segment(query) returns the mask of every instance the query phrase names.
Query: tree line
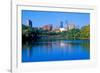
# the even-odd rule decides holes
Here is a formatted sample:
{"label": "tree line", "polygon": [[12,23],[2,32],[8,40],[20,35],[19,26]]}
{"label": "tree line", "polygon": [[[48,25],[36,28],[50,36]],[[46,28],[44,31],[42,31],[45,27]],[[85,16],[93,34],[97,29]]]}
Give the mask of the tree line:
{"label": "tree line", "polygon": [[54,40],[59,39],[74,40],[79,40],[83,39],[81,40],[88,39],[89,41],[90,37],[90,25],[83,26],[81,29],[77,28],[72,29],[67,31],[59,32],[51,31],[47,31],[42,29],[34,28],[35,27],[31,28],[30,26],[22,25],[22,39],[23,41],[27,41],[34,40],[32,41],[45,40]]}

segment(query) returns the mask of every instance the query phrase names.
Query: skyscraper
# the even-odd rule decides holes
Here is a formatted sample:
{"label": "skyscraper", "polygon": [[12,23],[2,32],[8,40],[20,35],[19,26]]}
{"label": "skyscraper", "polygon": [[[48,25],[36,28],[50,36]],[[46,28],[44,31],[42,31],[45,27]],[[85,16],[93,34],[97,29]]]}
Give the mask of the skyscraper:
{"label": "skyscraper", "polygon": [[60,28],[63,28],[63,22],[61,20],[60,24]]}
{"label": "skyscraper", "polygon": [[75,24],[68,24],[67,26],[67,30],[75,29],[76,28]]}
{"label": "skyscraper", "polygon": [[63,22],[61,20],[60,25],[60,30],[61,32],[66,30],[65,29],[63,26]]}
{"label": "skyscraper", "polygon": [[27,25],[31,27],[32,27],[32,22],[29,18],[29,20],[27,20]]}

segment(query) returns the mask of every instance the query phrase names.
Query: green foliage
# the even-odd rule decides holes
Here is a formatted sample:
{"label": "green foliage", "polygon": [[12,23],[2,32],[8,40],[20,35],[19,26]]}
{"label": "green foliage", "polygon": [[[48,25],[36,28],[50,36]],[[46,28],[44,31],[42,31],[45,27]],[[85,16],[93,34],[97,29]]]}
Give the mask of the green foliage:
{"label": "green foliage", "polygon": [[39,29],[37,28],[33,28],[23,25],[22,26],[22,35],[23,39],[30,39],[31,37],[31,40],[41,40],[41,36],[42,37],[47,37],[45,38],[46,39],[42,38],[43,40],[47,39],[45,40],[50,39],[50,40],[54,39],[52,40],[59,39],[69,39],[67,40],[71,39],[69,40],[83,39],[89,39],[90,37],[90,25],[85,26],[80,29],[73,29],[66,31],[60,32],[50,31],[46,31],[40,28]]}
{"label": "green foliage", "polygon": [[68,39],[79,39],[80,35],[80,30],[78,29],[72,29],[68,31],[67,30],[66,37]]}
{"label": "green foliage", "polygon": [[81,31],[80,35],[80,38],[83,39],[89,39],[90,37],[90,25],[89,25],[82,27],[80,33]]}

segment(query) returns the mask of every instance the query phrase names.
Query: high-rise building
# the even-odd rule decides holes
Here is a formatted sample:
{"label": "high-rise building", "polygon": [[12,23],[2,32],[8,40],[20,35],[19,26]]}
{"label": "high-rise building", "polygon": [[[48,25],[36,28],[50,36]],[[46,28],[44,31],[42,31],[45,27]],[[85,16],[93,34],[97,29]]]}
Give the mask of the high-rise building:
{"label": "high-rise building", "polygon": [[60,24],[60,28],[63,28],[63,22],[61,20]]}
{"label": "high-rise building", "polygon": [[32,27],[32,21],[31,20],[27,20],[27,25],[31,27]]}
{"label": "high-rise building", "polygon": [[75,29],[76,28],[75,24],[67,24],[67,30]]}
{"label": "high-rise building", "polygon": [[51,31],[53,27],[52,26],[51,24],[47,24],[49,25],[44,25],[42,28],[42,29],[47,31]]}
{"label": "high-rise building", "polygon": [[60,28],[59,28],[61,32],[64,31],[65,31],[65,29],[63,25],[63,24],[62,20],[60,23]]}

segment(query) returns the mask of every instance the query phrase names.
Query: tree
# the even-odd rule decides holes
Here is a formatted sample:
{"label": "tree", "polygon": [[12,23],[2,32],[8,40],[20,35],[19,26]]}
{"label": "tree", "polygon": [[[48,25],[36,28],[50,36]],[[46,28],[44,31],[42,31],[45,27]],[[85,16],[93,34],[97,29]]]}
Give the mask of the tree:
{"label": "tree", "polygon": [[80,29],[72,29],[68,31],[67,30],[66,37],[68,39],[79,39],[80,35]]}
{"label": "tree", "polygon": [[80,39],[89,39],[90,37],[90,25],[85,25],[87,26],[82,27],[80,33],[81,31],[80,35]]}

